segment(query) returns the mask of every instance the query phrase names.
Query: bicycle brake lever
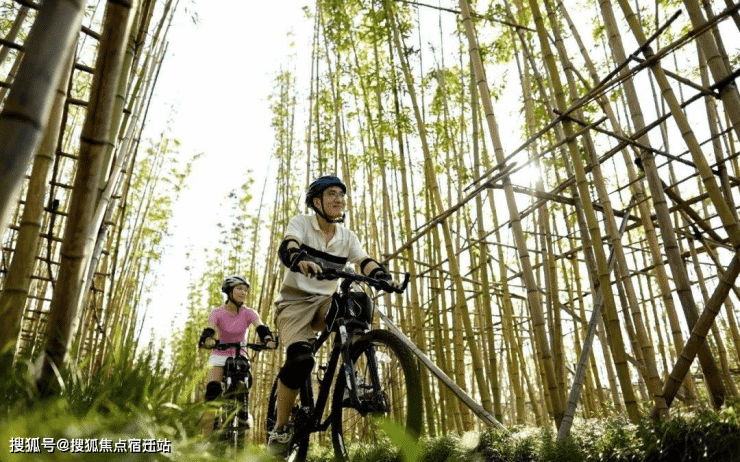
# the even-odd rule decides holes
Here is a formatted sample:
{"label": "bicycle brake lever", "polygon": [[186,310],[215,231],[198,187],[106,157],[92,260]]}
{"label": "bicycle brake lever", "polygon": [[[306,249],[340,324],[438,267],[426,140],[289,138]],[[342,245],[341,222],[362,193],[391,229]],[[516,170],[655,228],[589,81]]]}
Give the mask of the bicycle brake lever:
{"label": "bicycle brake lever", "polygon": [[410,273],[406,272],[404,278],[403,282],[400,288],[395,291],[398,293],[403,293],[407,287],[410,279]]}

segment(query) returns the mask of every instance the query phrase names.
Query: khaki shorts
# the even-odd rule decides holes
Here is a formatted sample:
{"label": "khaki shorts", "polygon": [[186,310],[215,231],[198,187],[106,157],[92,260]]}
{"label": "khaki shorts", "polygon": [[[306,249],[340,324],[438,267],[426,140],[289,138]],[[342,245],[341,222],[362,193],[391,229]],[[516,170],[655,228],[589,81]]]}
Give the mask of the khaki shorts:
{"label": "khaki shorts", "polygon": [[278,330],[281,345],[285,347],[297,342],[310,342],[316,338],[316,332],[323,330],[325,316],[331,305],[332,295],[305,295],[294,298],[284,292],[275,304],[276,308],[275,323]]}

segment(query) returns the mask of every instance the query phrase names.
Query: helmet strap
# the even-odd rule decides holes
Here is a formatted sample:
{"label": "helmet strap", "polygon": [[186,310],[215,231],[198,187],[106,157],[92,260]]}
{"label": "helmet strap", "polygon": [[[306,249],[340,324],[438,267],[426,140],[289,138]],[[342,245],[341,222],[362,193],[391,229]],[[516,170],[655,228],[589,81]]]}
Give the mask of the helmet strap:
{"label": "helmet strap", "polygon": [[232,303],[232,304],[236,306],[237,310],[238,313],[239,309],[239,308],[243,306],[243,303],[237,303],[233,297],[232,296],[233,291],[234,289],[232,288],[227,295],[227,301]]}
{"label": "helmet strap", "polygon": [[319,197],[319,199],[321,203],[321,210],[315,207],[313,207],[314,211],[322,218],[329,223],[343,223],[345,219],[347,213],[343,213],[341,217],[335,219],[331,219],[323,212],[324,204],[323,197]]}

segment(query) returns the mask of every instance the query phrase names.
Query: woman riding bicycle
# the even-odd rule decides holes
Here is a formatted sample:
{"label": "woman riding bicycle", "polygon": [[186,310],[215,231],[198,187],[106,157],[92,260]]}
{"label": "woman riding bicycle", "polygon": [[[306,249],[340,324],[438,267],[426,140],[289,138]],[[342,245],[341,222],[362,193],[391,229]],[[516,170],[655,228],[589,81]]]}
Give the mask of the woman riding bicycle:
{"label": "woman riding bicycle", "polygon": [[316,213],[297,215],[290,221],[279,250],[280,260],[292,271],[286,272],[277,300],[275,321],[283,343],[286,347],[286,361],[278,373],[277,402],[277,414],[274,429],[269,435],[268,446],[275,455],[283,455],[287,450],[292,434],[292,429],[289,423],[290,415],[300,388],[312,371],[314,363],[312,342],[316,339],[315,333],[324,329],[324,319],[338,285],[337,280],[319,280],[314,277],[322,271],[322,267],[311,261],[298,259],[304,254],[324,261],[341,269],[348,262],[359,265],[360,273],[374,278],[387,280],[393,286],[399,286],[383,266],[367,255],[354,232],[341,224],[344,220],[346,185],[336,176],[322,176],[311,183],[306,194],[305,203]]}
{"label": "woman riding bicycle", "polygon": [[[216,344],[214,337],[217,332],[219,341],[227,343],[244,341],[248,327],[254,325],[261,342],[272,349],[277,347],[273,336],[268,326],[262,323],[258,314],[253,309],[243,306],[249,292],[250,285],[244,277],[237,275],[225,277],[221,286],[221,290],[227,297],[225,304],[211,312],[209,316],[208,325],[203,331],[198,344],[199,348],[213,349]],[[206,382],[205,400],[210,401],[219,397],[222,391],[222,381],[224,373],[224,366],[228,357],[234,355],[234,348],[227,350],[213,350],[209,358],[208,363],[211,367],[208,372]],[[208,435],[212,429],[211,422],[212,416],[207,415],[202,418],[203,428],[203,434]]]}

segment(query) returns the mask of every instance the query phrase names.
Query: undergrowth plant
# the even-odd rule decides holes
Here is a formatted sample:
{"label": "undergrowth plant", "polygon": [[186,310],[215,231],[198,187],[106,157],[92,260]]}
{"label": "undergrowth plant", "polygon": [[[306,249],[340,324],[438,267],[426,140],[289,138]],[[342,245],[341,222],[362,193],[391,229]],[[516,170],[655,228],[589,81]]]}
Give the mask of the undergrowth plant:
{"label": "undergrowth plant", "polygon": [[[51,398],[41,399],[35,389],[32,361],[20,358],[14,363],[11,376],[0,381],[0,436],[7,446],[0,450],[0,460],[28,460],[32,452],[32,460],[259,460],[264,458],[261,447],[235,456],[200,436],[198,424],[205,405],[192,399],[194,389],[201,378],[195,370],[171,370],[166,367],[161,353],[151,348],[138,356],[132,344],[124,344],[114,349],[91,375],[85,376],[80,370],[90,365],[83,363],[78,367],[59,371],[60,392]],[[0,360],[9,368],[13,360],[7,353]],[[105,452],[109,445],[112,452]]]}
{"label": "undergrowth plant", "polygon": [[[412,460],[420,462],[665,462],[736,462],[740,460],[740,400],[726,403],[725,408],[719,412],[704,410],[694,414],[676,414],[672,419],[658,422],[646,419],[635,425],[620,417],[596,420],[581,421],[573,427],[571,435],[564,442],[558,442],[552,429],[537,429],[529,427],[514,428],[507,432],[496,429],[485,431],[477,435],[477,444],[469,445],[469,435],[445,435],[432,439],[422,438],[411,452],[406,448],[405,452],[418,454],[416,459],[405,458],[401,451],[391,451],[384,447],[359,446],[350,449],[355,457],[352,462],[408,462]],[[333,461],[330,453],[323,461]]]}
{"label": "undergrowth plant", "polygon": [[[0,380],[0,437],[6,446],[0,450],[0,461],[90,460],[266,461],[272,460],[263,445],[251,446],[237,455],[199,435],[199,423],[205,404],[193,399],[195,388],[202,379],[202,372],[186,365],[175,371],[167,367],[161,353],[151,348],[137,355],[131,344],[118,346],[94,372],[86,376],[81,371],[83,367],[59,371],[60,393],[51,398],[41,399],[35,391],[32,360],[23,358],[13,360],[10,352],[0,355],[0,366],[13,372]],[[623,418],[577,421],[565,442],[557,442],[552,428],[515,427],[507,431],[492,429],[480,433],[448,434],[433,438],[423,437],[416,441],[404,433],[403,428],[388,420],[376,420],[394,444],[381,445],[357,444],[350,448],[354,462],[714,462],[732,462],[740,460],[740,400],[727,402],[722,411],[704,410],[693,413],[673,412],[671,419],[658,422],[646,419],[635,426]],[[333,461],[333,448],[312,444],[307,462]],[[100,454],[103,440],[114,447],[125,444],[125,451]],[[134,452],[146,443],[157,452]],[[66,446],[45,446],[44,441],[65,442]],[[88,452],[93,441],[99,452]]]}

